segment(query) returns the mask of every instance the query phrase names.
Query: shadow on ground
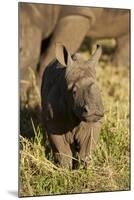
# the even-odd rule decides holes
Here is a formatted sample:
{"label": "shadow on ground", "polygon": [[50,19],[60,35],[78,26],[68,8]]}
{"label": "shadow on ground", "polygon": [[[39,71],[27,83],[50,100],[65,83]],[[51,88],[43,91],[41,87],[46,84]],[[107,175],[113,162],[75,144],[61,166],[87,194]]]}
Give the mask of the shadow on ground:
{"label": "shadow on ground", "polygon": [[7,192],[9,193],[7,194],[9,194],[15,197],[18,197],[18,191],[12,190]]}

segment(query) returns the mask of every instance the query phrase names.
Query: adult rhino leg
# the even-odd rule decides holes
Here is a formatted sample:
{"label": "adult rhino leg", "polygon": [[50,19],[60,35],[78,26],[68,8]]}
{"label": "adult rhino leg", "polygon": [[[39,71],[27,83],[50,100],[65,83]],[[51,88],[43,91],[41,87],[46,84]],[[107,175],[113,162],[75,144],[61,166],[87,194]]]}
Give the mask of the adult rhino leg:
{"label": "adult rhino leg", "polygon": [[118,38],[117,39],[117,48],[112,61],[113,65],[118,66],[129,66],[130,64],[130,56],[129,52],[130,54],[129,50],[130,48],[129,44],[130,42],[129,38],[129,34],[127,34],[122,36]]}
{"label": "adult rhino leg", "polygon": [[22,101],[26,101],[27,97],[27,91],[30,85],[30,79],[29,81],[30,71],[32,71],[36,73],[37,65],[39,61],[40,51],[41,42],[42,34],[41,30],[36,26],[34,24],[30,19],[30,18],[27,12],[24,10],[20,8],[20,27],[19,31],[20,36],[19,47],[19,70],[20,88],[20,93],[21,99]]}
{"label": "adult rhino leg", "polygon": [[51,39],[50,45],[48,49],[41,58],[40,63],[40,76],[42,77],[43,72],[45,67],[46,66],[50,63],[49,62],[55,58],[55,45],[58,41],[59,42],[65,45],[71,53],[72,54],[77,51],[81,44],[84,38],[88,31],[90,25],[90,21],[88,18],[81,16],[77,16],[77,15],[75,16],[68,16],[61,19],[57,25],[53,35]]}
{"label": "adult rhino leg", "polygon": [[72,167],[72,154],[71,149],[69,144],[66,140],[64,135],[58,135],[52,134],[48,134],[48,136],[50,143],[52,147],[53,152],[55,161],[59,166],[64,168],[71,169]]}

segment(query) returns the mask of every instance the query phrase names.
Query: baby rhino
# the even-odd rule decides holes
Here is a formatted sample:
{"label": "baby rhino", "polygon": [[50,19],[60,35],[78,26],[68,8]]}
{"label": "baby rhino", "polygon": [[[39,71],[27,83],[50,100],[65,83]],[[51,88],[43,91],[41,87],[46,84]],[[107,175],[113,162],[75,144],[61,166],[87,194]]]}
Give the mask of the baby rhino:
{"label": "baby rhino", "polygon": [[92,153],[94,151],[101,127],[101,123],[103,115],[103,106],[100,91],[98,86],[96,82],[96,76],[95,67],[101,55],[102,51],[100,46],[98,44],[96,51],[92,56],[90,60],[85,61],[79,54],[75,54],[71,56],[66,47],[59,43],[56,43],[56,59],[46,67],[43,77],[41,90],[42,106],[42,111],[43,123],[45,127],[51,145],[53,150],[55,160],[61,167],[72,168],[74,164],[76,165],[74,157],[78,159],[78,163],[83,163],[85,167],[89,164]]}

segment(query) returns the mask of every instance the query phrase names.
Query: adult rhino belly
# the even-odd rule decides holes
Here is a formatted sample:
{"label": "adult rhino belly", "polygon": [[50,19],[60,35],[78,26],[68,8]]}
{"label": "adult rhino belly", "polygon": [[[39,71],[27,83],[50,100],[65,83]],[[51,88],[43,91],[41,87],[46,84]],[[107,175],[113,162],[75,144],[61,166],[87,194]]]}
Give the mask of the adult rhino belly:
{"label": "adult rhino belly", "polygon": [[[89,31],[87,35],[87,36],[95,38],[106,38],[119,37],[129,32],[129,10],[116,9],[112,9],[104,8],[103,11],[99,17],[97,15],[95,22]],[[95,13],[94,13],[95,15],[97,14]]]}

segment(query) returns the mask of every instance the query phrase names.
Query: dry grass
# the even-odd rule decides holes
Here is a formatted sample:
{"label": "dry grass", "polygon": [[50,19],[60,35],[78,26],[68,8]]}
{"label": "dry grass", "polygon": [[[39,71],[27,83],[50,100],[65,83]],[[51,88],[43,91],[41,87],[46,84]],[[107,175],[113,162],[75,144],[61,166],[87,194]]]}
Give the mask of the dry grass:
{"label": "dry grass", "polygon": [[[97,68],[97,77],[100,84],[100,88],[102,89],[102,94],[105,110],[105,117],[97,148],[92,158],[90,167],[86,170],[82,169],[71,171],[59,168],[54,164],[51,149],[45,135],[45,145],[43,141],[43,130],[40,123],[40,119],[38,117],[37,110],[35,110],[29,105],[26,107],[21,108],[21,133],[23,136],[20,136],[20,196],[50,195],[55,194],[63,194],[87,192],[105,191],[126,190],[130,189],[130,150],[129,119],[129,73],[128,68],[122,67],[115,68],[109,65],[105,62],[100,62]],[[24,136],[30,134],[34,136],[29,139]],[[35,106],[36,99],[33,105]]]}

